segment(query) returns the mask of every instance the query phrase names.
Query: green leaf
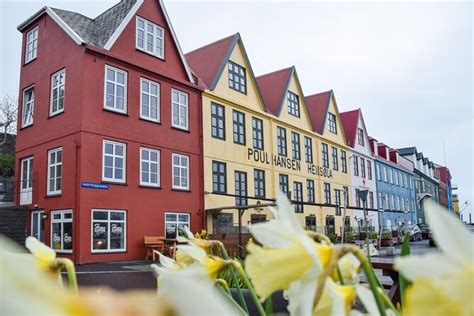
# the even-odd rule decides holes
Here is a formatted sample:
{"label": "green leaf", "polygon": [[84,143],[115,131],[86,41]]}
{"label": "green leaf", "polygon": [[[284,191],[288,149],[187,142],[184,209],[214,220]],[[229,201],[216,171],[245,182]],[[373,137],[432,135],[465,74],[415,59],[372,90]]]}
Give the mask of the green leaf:
{"label": "green leaf", "polygon": [[[403,305],[404,293],[405,289],[411,285],[411,281],[410,283],[401,273],[399,273],[399,277],[400,297],[400,302],[403,307]],[[410,253],[410,235],[409,233],[405,235],[405,236],[401,250],[401,256],[408,256]]]}
{"label": "green leaf", "polygon": [[271,296],[266,300],[265,305],[265,313],[268,315],[273,315],[273,301]]}

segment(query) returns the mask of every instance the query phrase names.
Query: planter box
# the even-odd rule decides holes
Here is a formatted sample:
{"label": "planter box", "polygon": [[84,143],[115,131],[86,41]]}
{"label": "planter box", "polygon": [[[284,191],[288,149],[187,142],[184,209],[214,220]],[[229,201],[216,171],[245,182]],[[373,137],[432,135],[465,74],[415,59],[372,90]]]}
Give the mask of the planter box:
{"label": "planter box", "polygon": [[391,239],[382,239],[381,242],[381,246],[383,247],[387,247],[391,246]]}

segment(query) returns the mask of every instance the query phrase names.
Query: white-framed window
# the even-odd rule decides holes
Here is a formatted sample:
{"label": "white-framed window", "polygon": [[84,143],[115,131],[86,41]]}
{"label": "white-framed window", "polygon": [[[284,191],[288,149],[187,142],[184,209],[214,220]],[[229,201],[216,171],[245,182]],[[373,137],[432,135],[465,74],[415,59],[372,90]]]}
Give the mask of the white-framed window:
{"label": "white-framed window", "polygon": [[162,59],[164,59],[164,29],[156,24],[141,17],[137,16],[136,21],[136,48],[149,54],[153,55]]}
{"label": "white-framed window", "polygon": [[126,144],[107,140],[103,140],[103,165],[102,180],[107,181],[121,183],[126,183]]}
{"label": "white-framed window", "polygon": [[61,210],[51,211],[51,248],[57,252],[72,253],[73,245],[73,219],[72,210],[70,209],[68,210]]}
{"label": "white-framed window", "polygon": [[47,186],[47,195],[54,195],[61,194],[62,180],[62,147],[56,148],[48,151],[48,171],[47,175],[48,179]]}
{"label": "white-framed window", "polygon": [[189,156],[173,153],[172,156],[172,185],[173,189],[189,190]]}
{"label": "white-framed window", "polygon": [[190,228],[190,214],[182,212],[165,212],[165,234],[166,238],[174,239],[178,236],[185,236],[183,229],[184,226]]}
{"label": "white-framed window", "polygon": [[143,78],[141,78],[140,82],[141,86],[140,109],[140,118],[157,122],[160,122],[160,84],[156,82]]}
{"label": "white-framed window", "polygon": [[50,101],[50,116],[58,114],[64,111],[64,104],[65,88],[66,72],[64,68],[51,76],[51,90]]}
{"label": "white-framed window", "polygon": [[110,110],[122,113],[127,113],[127,72],[111,66],[107,65],[105,67],[105,80],[104,95],[104,108]]}
{"label": "white-framed window", "polygon": [[33,157],[28,157],[20,160],[21,168],[21,172],[20,195],[20,205],[27,205],[32,203],[33,179]]}
{"label": "white-framed window", "polygon": [[45,211],[42,210],[38,211],[32,211],[31,216],[31,236],[34,237],[41,242],[44,242],[44,229],[43,216],[44,212]]}
{"label": "white-framed window", "polygon": [[160,186],[160,151],[158,150],[140,147],[140,185],[158,187]]}
{"label": "white-framed window", "polygon": [[26,35],[25,57],[25,64],[31,61],[37,57],[38,36],[38,26],[36,26],[36,27],[29,31]]}
{"label": "white-framed window", "polygon": [[23,90],[22,118],[22,127],[26,127],[33,124],[34,106],[35,95],[34,86],[31,86]]}
{"label": "white-framed window", "polygon": [[172,89],[172,126],[180,129],[189,130],[188,124],[189,126],[188,117],[188,94],[184,92],[174,89]]}
{"label": "white-framed window", "polygon": [[92,209],[91,236],[91,253],[112,252],[122,252],[126,251],[126,210],[116,210]]}

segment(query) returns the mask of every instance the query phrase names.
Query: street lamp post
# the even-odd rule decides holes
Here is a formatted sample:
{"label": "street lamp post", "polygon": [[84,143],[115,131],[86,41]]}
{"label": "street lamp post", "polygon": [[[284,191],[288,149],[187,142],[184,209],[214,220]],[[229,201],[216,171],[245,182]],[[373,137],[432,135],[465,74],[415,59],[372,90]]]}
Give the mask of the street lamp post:
{"label": "street lamp post", "polygon": [[363,212],[365,225],[366,235],[366,241],[367,253],[369,259],[370,257],[369,240],[368,231],[367,212],[366,206],[367,200],[367,196],[369,191],[368,188],[362,187],[359,190],[359,197],[362,201],[363,205]]}

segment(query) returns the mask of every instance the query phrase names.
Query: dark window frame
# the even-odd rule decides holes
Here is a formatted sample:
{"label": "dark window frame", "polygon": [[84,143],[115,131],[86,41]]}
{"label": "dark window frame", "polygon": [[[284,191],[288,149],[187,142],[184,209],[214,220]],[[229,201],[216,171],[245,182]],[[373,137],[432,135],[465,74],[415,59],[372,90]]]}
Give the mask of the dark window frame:
{"label": "dark window frame", "polygon": [[300,134],[292,131],[291,133],[292,151],[292,158],[295,160],[301,160],[301,153],[300,138]]}
{"label": "dark window frame", "polygon": [[[211,103],[211,135],[212,137],[217,139],[224,140],[226,139],[226,135],[225,131],[226,127],[225,122],[225,107],[222,105],[215,103]],[[220,127],[219,126],[219,122],[222,122],[222,128]],[[219,114],[219,110],[222,110],[222,115]],[[214,109],[216,109],[215,113],[214,114]],[[214,124],[214,119],[215,121],[216,124]]]}
{"label": "dark window frame", "polygon": [[237,144],[245,146],[246,142],[245,113],[235,110],[234,109],[232,113],[233,129],[233,141],[236,145]]}
{"label": "dark window frame", "polygon": [[256,149],[260,150],[264,150],[264,143],[263,124],[263,120],[260,119],[255,117],[252,117],[252,138],[253,148]]}
{"label": "dark window frame", "polygon": [[315,203],[315,191],[314,180],[309,179],[308,178],[306,182],[307,186],[307,201],[310,203]]}
{"label": "dark window frame", "polygon": [[238,206],[244,205],[248,205],[247,193],[248,191],[248,183],[247,172],[236,170],[234,172],[234,180],[235,196],[236,194],[235,201],[235,205]]}
{"label": "dark window frame", "polygon": [[343,173],[347,173],[347,156],[346,151],[342,150],[341,151],[341,169]]}
{"label": "dark window frame", "polygon": [[[288,193],[289,186],[288,188],[289,183],[289,179],[288,175],[284,174],[279,174],[279,190],[286,194]],[[283,180],[285,181],[282,181]]]}
{"label": "dark window frame", "polygon": [[[296,181],[293,182],[294,200],[298,202],[303,202],[303,189],[302,182]],[[298,213],[303,213],[304,211],[304,209],[303,204],[295,204],[295,212]]]}
{"label": "dark window frame", "polygon": [[337,171],[339,170],[338,155],[338,151],[337,147],[333,147],[333,146],[331,147],[332,153],[332,158],[333,166],[333,170]]}
{"label": "dark window frame", "polygon": [[321,143],[322,157],[322,163],[323,167],[329,168],[329,154],[328,149],[329,151],[328,145],[324,143]]}
{"label": "dark window frame", "polygon": [[299,118],[300,116],[300,111],[299,96],[296,94],[290,91],[288,91],[287,99],[288,105],[288,113],[291,115]]}
{"label": "dark window frame", "polygon": [[278,155],[286,157],[287,155],[287,146],[286,133],[286,129],[282,127],[278,126],[277,127],[277,143]]}
{"label": "dark window frame", "polygon": [[[212,174],[213,192],[218,193],[223,193],[223,194],[227,193],[227,172],[226,163],[218,161],[212,161]],[[223,167],[223,173],[218,167],[217,169],[219,170],[215,170],[214,166],[221,167]],[[224,189],[224,190],[219,189],[223,185]],[[215,176],[219,177],[218,178],[216,183],[215,179],[216,181]],[[223,178],[223,182],[222,184],[220,180]],[[216,191],[216,185],[218,189]]]}
{"label": "dark window frame", "polygon": [[265,198],[266,196],[265,176],[265,170],[259,169],[254,169],[254,189],[255,197],[260,198]]}
{"label": "dark window frame", "polygon": [[324,183],[324,192],[325,204],[331,204],[331,187],[330,183]]}
{"label": "dark window frame", "polygon": [[306,136],[304,136],[305,157],[305,161],[308,163],[313,163],[313,151],[312,140],[310,137]]}
{"label": "dark window frame", "polygon": [[[236,63],[229,60],[228,63],[228,86],[235,91],[236,91],[240,93],[247,94],[247,89],[246,70],[244,67]],[[238,81],[234,79],[237,77]],[[243,84],[241,80],[241,79],[243,79]],[[242,88],[243,86],[243,90],[242,92]]]}
{"label": "dark window frame", "polygon": [[329,131],[335,134],[337,134],[337,126],[336,115],[332,113],[328,112],[328,121]]}

